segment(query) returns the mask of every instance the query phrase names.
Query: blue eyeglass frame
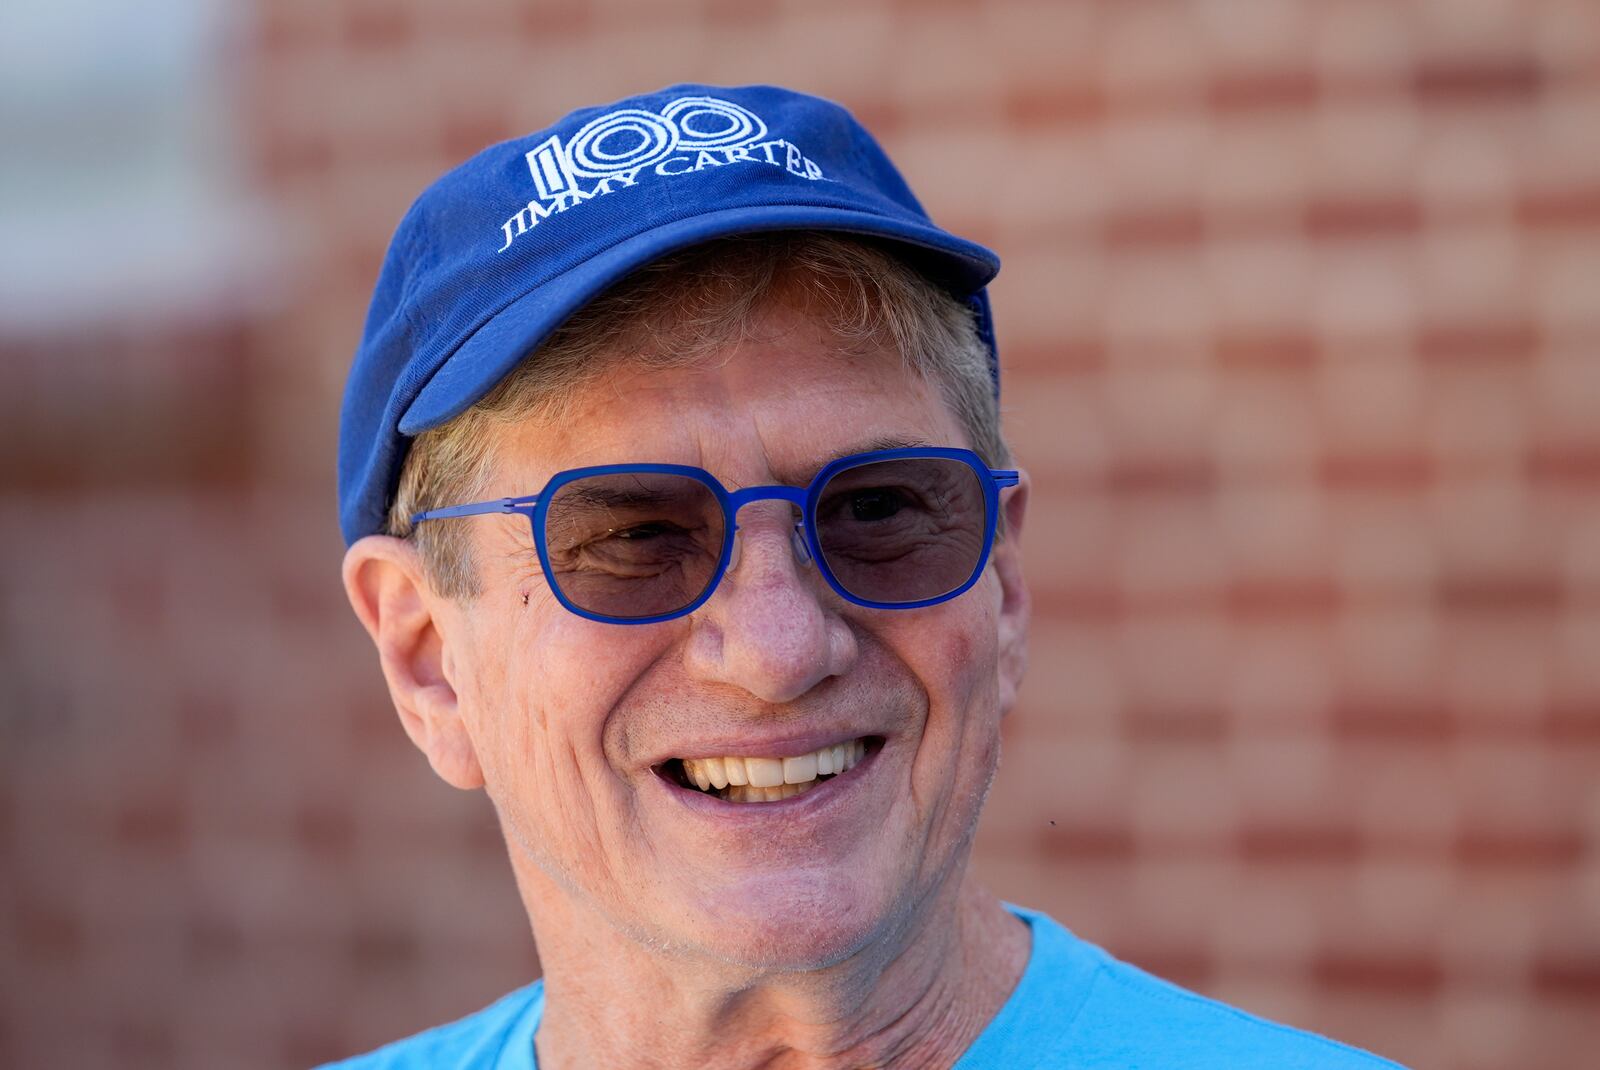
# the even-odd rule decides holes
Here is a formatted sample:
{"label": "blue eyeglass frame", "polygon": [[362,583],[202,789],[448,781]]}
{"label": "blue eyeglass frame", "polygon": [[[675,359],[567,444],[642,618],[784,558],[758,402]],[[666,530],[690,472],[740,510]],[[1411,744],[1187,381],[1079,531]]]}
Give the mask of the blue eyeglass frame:
{"label": "blue eyeglass frame", "polygon": [[[728,570],[738,525],[737,514],[744,505],[763,500],[784,500],[802,508],[798,527],[803,533],[810,558],[832,590],[851,604],[876,609],[915,609],[948,601],[967,591],[982,574],[992,550],[998,524],[1000,489],[1019,484],[1020,471],[992,469],[974,452],[963,448],[926,446],[870,451],[837,458],[823,467],[804,488],[770,484],[729,491],[709,472],[696,466],[655,463],[612,464],[567,470],[555,474],[538,494],[458,505],[417,513],[411,517],[411,523],[484,514],[518,514],[528,516],[537,553],[547,585],[563,607],[582,618],[609,624],[653,624],[675,619],[693,613],[713,595]],[[571,603],[553,576],[545,538],[545,520],[550,502],[562,486],[580,478],[631,473],[682,475],[700,482],[714,494],[724,514],[724,537],[716,570],[699,596],[682,608],[668,613],[639,617],[618,617],[595,613]],[[920,458],[960,460],[978,475],[985,502],[984,546],[970,576],[952,591],[930,598],[905,602],[880,602],[857,597],[844,588],[834,575],[820,547],[815,511],[822,489],[840,471],[882,461]]]}

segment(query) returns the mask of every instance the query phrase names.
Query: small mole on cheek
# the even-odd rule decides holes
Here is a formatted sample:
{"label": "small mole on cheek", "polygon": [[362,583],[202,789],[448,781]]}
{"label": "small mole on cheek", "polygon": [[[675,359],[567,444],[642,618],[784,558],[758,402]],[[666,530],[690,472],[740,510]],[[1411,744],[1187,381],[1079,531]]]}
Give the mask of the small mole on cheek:
{"label": "small mole on cheek", "polygon": [[527,606],[529,603],[529,592],[523,591],[520,595],[520,602],[522,606]]}

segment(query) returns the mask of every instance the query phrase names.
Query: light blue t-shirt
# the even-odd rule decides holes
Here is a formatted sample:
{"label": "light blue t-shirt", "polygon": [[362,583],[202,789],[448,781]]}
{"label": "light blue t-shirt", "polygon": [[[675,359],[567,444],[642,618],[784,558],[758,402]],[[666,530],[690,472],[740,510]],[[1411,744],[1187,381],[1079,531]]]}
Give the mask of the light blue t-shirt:
{"label": "light blue t-shirt", "polygon": [[[1114,958],[1098,947],[1080,939],[1046,915],[1007,903],[1007,908],[1031,926],[1032,945],[1027,968],[1007,1001],[952,1070],[1238,1070],[1257,1067],[1278,1070],[1400,1070],[1398,1064],[1308,1032],[1273,1023],[1180,988]],[[537,1070],[533,1038],[544,1009],[543,983],[535,981],[471,1016],[389,1045],[368,1054],[327,1066],[326,1070]]]}

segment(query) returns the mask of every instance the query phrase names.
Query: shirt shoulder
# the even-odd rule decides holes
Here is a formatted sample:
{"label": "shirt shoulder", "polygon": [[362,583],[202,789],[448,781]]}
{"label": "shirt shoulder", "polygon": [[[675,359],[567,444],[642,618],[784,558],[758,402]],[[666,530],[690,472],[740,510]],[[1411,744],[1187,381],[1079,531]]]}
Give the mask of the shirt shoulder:
{"label": "shirt shoulder", "polygon": [[1397,1063],[1322,1036],[1271,1021],[1159,979],[1078,938],[1047,915],[1006,904],[1032,926],[1034,941],[1029,963],[1011,998],[958,1065],[960,1070],[1000,1067],[1040,1070],[1123,1070],[1130,1067],[1181,1067],[1187,1070],[1230,1070],[1267,1066],[1277,1070],[1405,1070]]}
{"label": "shirt shoulder", "polygon": [[532,1034],[543,1008],[542,980],[511,992],[489,1006],[466,1017],[389,1044],[368,1053],[321,1066],[318,1070],[487,1070],[534,1070]]}
{"label": "shirt shoulder", "polygon": [[1106,1066],[1175,1065],[1198,1068],[1271,1067],[1286,1070],[1404,1070],[1397,1063],[1324,1036],[1268,1020],[1182,988],[1107,956],[1108,961],[1097,973],[1078,1030]]}

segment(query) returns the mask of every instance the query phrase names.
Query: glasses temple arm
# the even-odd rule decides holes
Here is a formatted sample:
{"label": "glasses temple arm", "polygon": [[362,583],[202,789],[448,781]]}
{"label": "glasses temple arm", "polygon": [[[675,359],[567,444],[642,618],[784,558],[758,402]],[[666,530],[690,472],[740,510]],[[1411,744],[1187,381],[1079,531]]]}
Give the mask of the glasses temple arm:
{"label": "glasses temple arm", "polygon": [[1018,485],[1020,478],[1020,470],[998,470],[990,469],[989,474],[998,486],[1003,488]]}
{"label": "glasses temple arm", "polygon": [[414,524],[427,520],[495,513],[509,513],[526,512],[528,507],[536,504],[538,495],[516,498],[506,498],[489,501],[465,504],[417,513],[410,518],[410,522]]}

